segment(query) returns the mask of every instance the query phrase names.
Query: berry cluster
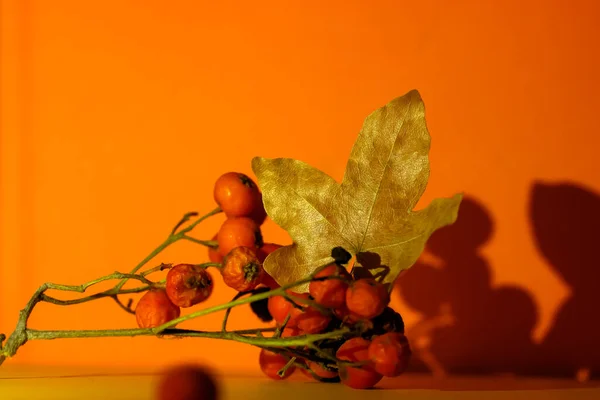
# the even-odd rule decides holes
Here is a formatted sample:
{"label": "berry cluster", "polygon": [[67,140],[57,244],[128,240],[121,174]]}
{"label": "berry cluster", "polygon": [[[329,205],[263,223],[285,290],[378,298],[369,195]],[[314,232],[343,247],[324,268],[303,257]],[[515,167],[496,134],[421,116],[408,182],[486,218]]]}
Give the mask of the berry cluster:
{"label": "berry cluster", "polygon": [[[214,187],[214,199],[227,218],[213,239],[218,245],[209,247],[208,254],[210,265],[218,268],[225,284],[239,292],[250,292],[261,283],[273,288],[277,286],[274,280],[262,269],[262,263],[268,254],[281,246],[270,243],[263,243],[260,227],[264,222],[267,215],[263,207],[262,196],[255,182],[244,173],[229,172],[218,178]],[[191,307],[208,299],[213,290],[213,278],[207,270],[207,265],[179,264],[174,266],[164,266],[165,269],[170,269],[167,275],[165,288],[154,288],[143,295],[135,309],[137,322],[140,328],[151,328],[159,326],[180,316],[180,308]]]}
{"label": "berry cluster", "polygon": [[[272,379],[284,379],[291,375],[296,367],[300,367],[306,375],[321,381],[340,381],[347,386],[358,389],[374,387],[384,376],[391,377],[399,376],[406,370],[411,356],[410,346],[404,332],[404,324],[400,315],[388,306],[390,296],[385,286],[371,278],[354,279],[344,266],[334,263],[321,268],[310,283],[308,293],[295,293],[287,290],[287,296],[273,296],[268,299],[268,309],[282,332],[282,337],[314,334],[344,328],[350,333],[344,337],[317,342],[313,348],[304,349],[307,358],[302,358],[298,351],[289,354],[262,349],[260,359],[261,370]],[[295,361],[290,365],[290,354]]]}
{"label": "berry cluster", "polygon": [[[392,377],[400,375],[407,367],[411,354],[401,316],[388,306],[390,300],[387,288],[372,277],[354,277],[345,266],[351,257],[344,249],[336,248],[331,253],[336,262],[322,267],[311,278],[308,293],[298,293],[288,290],[263,300],[264,307],[252,307],[256,314],[266,321],[274,320],[276,324],[275,339],[297,337],[344,329],[346,333],[336,338],[314,342],[312,346],[262,347],[259,358],[260,369],[270,378],[280,380],[288,377],[299,368],[308,376],[321,381],[330,382],[340,381],[351,388],[368,388],[374,386],[385,376]],[[213,238],[217,246],[209,247],[208,256],[213,266],[219,270],[225,284],[242,294],[273,290],[281,287],[263,268],[263,262],[270,253],[282,246],[272,243],[264,243],[260,228],[266,217],[261,194],[255,182],[243,173],[230,172],[221,176],[215,183],[214,199],[227,218]],[[165,288],[153,288],[143,296],[135,310],[138,324],[141,328],[153,328],[180,316],[180,308],[193,306],[206,300],[213,291],[213,280],[205,265],[179,264],[169,268]]]}

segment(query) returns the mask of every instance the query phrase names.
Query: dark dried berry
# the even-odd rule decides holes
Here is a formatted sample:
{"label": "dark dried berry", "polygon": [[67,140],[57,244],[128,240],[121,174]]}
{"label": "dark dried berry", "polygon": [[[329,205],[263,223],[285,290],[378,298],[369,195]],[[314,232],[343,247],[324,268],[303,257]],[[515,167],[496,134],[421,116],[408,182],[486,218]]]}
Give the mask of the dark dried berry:
{"label": "dark dried berry", "polygon": [[342,247],[338,245],[338,247],[333,248],[331,253],[331,257],[334,258],[335,262],[336,263],[340,265],[344,265],[348,263],[351,259],[352,255]]}
{"label": "dark dried berry", "polygon": [[[253,312],[261,321],[266,322],[271,322],[273,319],[268,309],[268,298],[250,303],[250,307]],[[263,293],[272,290],[267,287],[260,287],[252,291],[252,295],[257,294]]]}
{"label": "dark dried berry", "polygon": [[400,314],[394,310],[390,307],[386,307],[383,312],[372,320],[373,327],[366,332],[366,336],[378,335],[382,335],[389,332],[393,332],[400,333],[404,334],[405,328],[404,322]]}

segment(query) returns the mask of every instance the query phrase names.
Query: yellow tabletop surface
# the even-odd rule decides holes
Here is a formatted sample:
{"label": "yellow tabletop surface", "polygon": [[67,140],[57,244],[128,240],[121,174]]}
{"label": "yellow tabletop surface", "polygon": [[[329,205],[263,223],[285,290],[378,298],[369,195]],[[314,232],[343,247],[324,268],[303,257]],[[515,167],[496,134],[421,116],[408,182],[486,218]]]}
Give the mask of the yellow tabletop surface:
{"label": "yellow tabletop surface", "polygon": [[[310,400],[331,399],[340,396],[346,400],[361,399],[404,399],[408,400],[469,399],[525,399],[529,400],[544,399],[567,399],[571,400],[600,399],[600,381],[581,383],[572,380],[554,379],[518,378],[507,376],[489,377],[458,377],[434,378],[427,375],[409,374],[393,379],[384,379],[375,390],[352,390],[340,384],[327,384],[307,381],[299,373],[284,382],[271,381],[260,375],[247,375],[231,374],[219,378],[223,392],[220,400],[239,399],[249,400],[260,399]],[[155,370],[127,370],[116,368],[100,368],[30,367],[5,365],[0,368],[0,400],[75,399],[152,400],[158,376]]]}

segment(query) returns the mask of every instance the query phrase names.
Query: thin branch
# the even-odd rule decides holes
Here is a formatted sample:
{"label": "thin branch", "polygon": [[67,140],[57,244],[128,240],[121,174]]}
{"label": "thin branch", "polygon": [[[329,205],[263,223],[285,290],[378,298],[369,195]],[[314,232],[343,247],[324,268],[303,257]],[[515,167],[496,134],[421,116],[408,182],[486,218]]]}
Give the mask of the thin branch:
{"label": "thin branch", "polygon": [[166,329],[157,335],[153,328],[137,328],[132,329],[92,330],[37,330],[27,329],[25,332],[27,340],[49,340],[71,338],[90,338],[113,337],[154,336],[162,337],[166,336],[173,337],[197,337],[219,339],[235,341],[256,346],[283,348],[287,347],[306,346],[317,341],[336,337],[348,331],[344,329],[325,333],[284,338],[275,338],[251,336],[234,331],[230,332],[214,331],[197,331],[178,329]]}
{"label": "thin branch", "polygon": [[159,333],[164,330],[175,326],[185,321],[197,318],[209,314],[237,306],[250,303],[268,298],[275,295],[284,295],[288,289],[305,284],[312,280],[309,278],[268,291],[245,298],[236,300],[228,303],[218,305],[194,312],[174,319],[153,329],[155,333]]}
{"label": "thin branch", "polygon": [[182,238],[183,239],[211,248],[216,249],[218,246],[218,242],[216,241],[203,240],[197,239],[188,235],[183,235]]}
{"label": "thin branch", "polygon": [[295,357],[291,357],[288,361],[277,373],[278,376],[280,377],[284,377],[287,370],[293,366],[296,362],[297,358],[294,356]]}
{"label": "thin branch", "polygon": [[198,216],[198,212],[187,212],[182,218],[175,226],[172,230],[171,233],[171,235],[177,234],[176,233],[180,226],[189,221],[191,217],[195,217]]}
{"label": "thin branch", "polygon": [[121,308],[126,312],[131,314],[135,315],[135,311],[131,308],[132,303],[132,299],[129,299],[128,304],[126,305],[121,302],[117,295],[112,295],[114,296],[110,296],[119,306]]}
{"label": "thin branch", "polygon": [[[130,273],[134,274],[156,256],[169,246],[177,241],[182,239],[185,235],[187,233],[200,223],[211,216],[215,215],[221,212],[221,209],[218,207],[213,210],[199,218],[193,223],[184,228],[176,234],[170,234],[165,241],[156,248],[147,256],[139,263],[132,269]],[[124,286],[128,279],[124,279],[115,286],[115,290],[119,290]]]}

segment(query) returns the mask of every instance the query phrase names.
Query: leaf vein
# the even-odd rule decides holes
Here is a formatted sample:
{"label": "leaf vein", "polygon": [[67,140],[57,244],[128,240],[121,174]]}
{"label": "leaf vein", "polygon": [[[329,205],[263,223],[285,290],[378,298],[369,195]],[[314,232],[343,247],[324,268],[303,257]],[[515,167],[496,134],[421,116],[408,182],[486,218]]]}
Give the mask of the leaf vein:
{"label": "leaf vein", "polygon": [[342,239],[351,246],[353,247],[353,246],[352,242],[347,239],[335,226],[331,221],[325,217],[322,212],[318,210],[316,206],[315,206],[307,199],[299,193],[294,189],[292,189],[294,193],[295,194],[299,197],[314,210],[321,216],[323,220],[327,222],[339,236]]}
{"label": "leaf vein", "polygon": [[[369,211],[368,219],[367,224],[365,228],[363,233],[363,237],[360,245],[358,251],[363,247],[372,220],[373,210],[378,198],[381,188],[384,177],[390,163],[390,159],[394,153],[394,148],[395,150],[397,139],[397,135],[393,144],[390,149],[384,168],[381,175],[381,178],[378,183],[377,189],[375,193],[374,198]],[[400,126],[398,129],[398,131],[402,130],[404,123],[404,119],[402,119]]]}
{"label": "leaf vein", "polygon": [[421,232],[421,233],[409,239],[399,242],[397,242],[380,246],[378,246],[366,249],[363,251],[366,252],[372,250],[381,249],[400,245],[408,243],[417,239],[423,236],[427,232]]}

